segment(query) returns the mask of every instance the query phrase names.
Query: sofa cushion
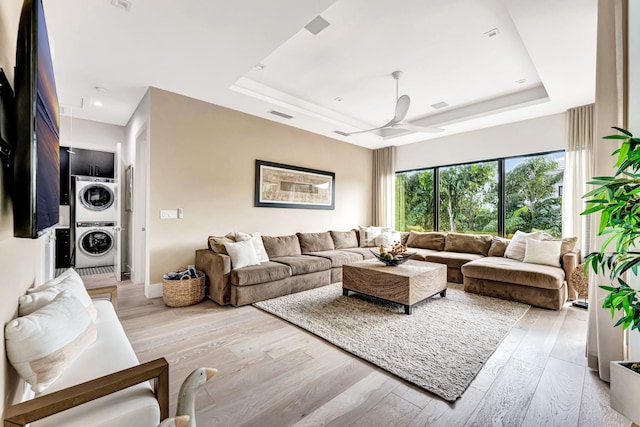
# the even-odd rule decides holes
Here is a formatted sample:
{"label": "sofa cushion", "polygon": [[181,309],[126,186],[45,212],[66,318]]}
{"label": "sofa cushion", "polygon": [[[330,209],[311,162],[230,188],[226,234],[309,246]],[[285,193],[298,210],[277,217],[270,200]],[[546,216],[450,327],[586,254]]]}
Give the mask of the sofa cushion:
{"label": "sofa cushion", "polygon": [[335,249],[355,248],[359,247],[356,230],[352,230],[344,232],[331,230],[330,234],[333,240]]}
{"label": "sofa cushion", "polygon": [[445,244],[446,233],[436,232],[428,232],[424,233],[411,231],[407,240],[407,246],[417,248],[430,249],[440,251],[444,250]]}
{"label": "sofa cushion", "polygon": [[432,249],[416,248],[412,247],[408,247],[408,252],[412,252],[413,254],[415,251],[415,255],[412,258],[412,259],[424,261],[426,256],[430,255],[431,254],[439,252],[439,251]]}
{"label": "sofa cushion", "polygon": [[370,259],[374,259],[375,257],[371,251],[379,252],[378,249],[374,248],[361,248],[355,247],[357,248],[349,248],[341,249],[341,251],[350,252],[358,254],[360,254],[365,260]]}
{"label": "sofa cushion", "polygon": [[284,264],[290,267],[293,276],[327,270],[331,269],[331,263],[328,259],[312,256],[303,255],[295,257],[278,257],[271,260],[275,262]]}
{"label": "sofa cushion", "polygon": [[[148,426],[157,425],[160,420],[160,410],[149,382],[144,382],[40,420],[30,423],[31,427],[84,427],[89,425],[112,426]],[[137,366],[139,362],[111,303],[107,300],[98,299],[94,301],[97,312],[96,325],[98,339],[83,352],[65,372],[43,394],[48,394],[125,369]]]}
{"label": "sofa cushion", "polygon": [[242,241],[231,243],[224,243],[225,247],[231,259],[232,268],[236,269],[249,266],[260,265],[260,262],[257,256],[254,245],[251,240]]}
{"label": "sofa cushion", "polygon": [[446,237],[445,246],[444,250],[450,252],[454,252],[476,254],[487,256],[492,240],[492,236],[488,235],[478,234],[448,233]]}
{"label": "sofa cushion", "polygon": [[208,241],[208,245],[209,249],[216,253],[221,254],[228,255],[227,251],[224,245],[226,243],[231,243],[235,242],[231,233],[224,236],[209,236]]}
{"label": "sofa cushion", "polygon": [[300,249],[302,253],[316,252],[328,250],[334,250],[335,248],[333,240],[329,232],[323,232],[319,233],[297,233],[298,241],[299,239]]}
{"label": "sofa cushion", "polygon": [[391,230],[387,231],[384,231],[379,235],[375,237],[374,242],[376,247],[382,246],[386,248],[390,248],[397,243],[401,243],[401,236],[399,232]]}
{"label": "sofa cushion", "polygon": [[491,245],[488,252],[488,256],[503,257],[506,249],[510,241],[509,239],[501,238],[503,237],[494,236],[492,239]]}
{"label": "sofa cushion", "polygon": [[533,238],[539,240],[543,238],[546,233],[544,231],[540,231],[528,233],[522,232],[518,230],[513,236],[507,247],[505,251],[504,257],[520,261],[523,261],[525,255],[526,247],[526,242],[527,238]]}
{"label": "sofa cushion", "polygon": [[431,254],[425,256],[425,261],[438,263],[445,264],[450,268],[459,269],[465,264],[471,261],[483,258],[483,256],[479,254],[466,253],[458,252],[452,252],[442,251],[440,252],[435,252]]}
{"label": "sofa cushion", "polygon": [[89,314],[79,300],[72,295],[70,291],[65,290],[56,296],[54,300],[43,307],[28,315],[10,321],[5,328],[5,333],[7,356],[16,370],[25,381],[29,383],[36,393],[41,393],[58,379],[63,373],[86,348],[96,340],[97,330]]}
{"label": "sofa cushion", "polygon": [[232,269],[230,277],[230,281],[233,285],[240,286],[244,286],[280,280],[292,276],[291,268],[287,265],[280,263],[270,261],[259,265],[246,267],[238,269]]}
{"label": "sofa cushion", "polygon": [[325,258],[331,261],[331,267],[341,267],[346,264],[350,264],[354,262],[361,261],[365,258],[362,254],[341,250],[333,250],[331,251],[314,252],[306,254],[309,255],[316,256],[320,257]]}
{"label": "sofa cushion", "polygon": [[289,235],[287,236],[279,236],[275,237],[269,236],[262,236],[263,243],[269,259],[288,256],[297,256],[301,255],[301,251],[299,241],[297,235]]}
{"label": "sofa cushion", "polygon": [[546,289],[560,289],[563,285],[565,278],[563,268],[544,265],[523,263],[519,261],[502,257],[486,257],[468,263],[462,266],[462,274],[467,277],[528,286]]}

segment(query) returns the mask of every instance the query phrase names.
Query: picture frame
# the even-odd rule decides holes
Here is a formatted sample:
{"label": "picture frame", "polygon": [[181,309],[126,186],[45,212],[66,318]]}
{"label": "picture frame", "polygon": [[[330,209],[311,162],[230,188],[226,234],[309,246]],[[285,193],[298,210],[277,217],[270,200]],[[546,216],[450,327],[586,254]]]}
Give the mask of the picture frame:
{"label": "picture frame", "polygon": [[133,212],[133,169],[133,165],[129,165],[125,171],[125,196],[124,194],[125,202],[125,212]]}
{"label": "picture frame", "polygon": [[255,167],[255,207],[335,210],[335,173],[313,169],[260,160],[256,160]]}

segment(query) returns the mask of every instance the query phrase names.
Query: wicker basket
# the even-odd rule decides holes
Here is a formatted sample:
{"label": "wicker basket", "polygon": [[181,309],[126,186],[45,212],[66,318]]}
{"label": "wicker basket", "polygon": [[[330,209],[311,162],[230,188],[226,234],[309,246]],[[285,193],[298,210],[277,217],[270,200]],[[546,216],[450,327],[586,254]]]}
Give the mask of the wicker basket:
{"label": "wicker basket", "polygon": [[203,300],[205,293],[205,276],[203,272],[199,271],[197,272],[198,278],[192,278],[186,274],[181,280],[173,280],[163,279],[163,300],[165,304],[170,307],[182,307],[196,304]]}

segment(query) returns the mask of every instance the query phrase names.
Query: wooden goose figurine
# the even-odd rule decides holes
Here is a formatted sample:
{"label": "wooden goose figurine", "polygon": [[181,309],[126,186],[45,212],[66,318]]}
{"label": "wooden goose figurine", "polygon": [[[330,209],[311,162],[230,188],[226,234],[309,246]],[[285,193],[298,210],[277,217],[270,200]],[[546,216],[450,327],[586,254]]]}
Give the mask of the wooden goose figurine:
{"label": "wooden goose figurine", "polygon": [[185,427],[189,421],[190,417],[187,415],[181,415],[183,416],[179,416],[168,418],[161,422],[158,427]]}
{"label": "wooden goose figurine", "polygon": [[195,397],[198,389],[217,373],[217,369],[209,368],[198,368],[191,373],[184,381],[179,392],[176,413],[176,415],[187,415],[191,418],[186,425],[186,427],[196,427],[195,408]]}

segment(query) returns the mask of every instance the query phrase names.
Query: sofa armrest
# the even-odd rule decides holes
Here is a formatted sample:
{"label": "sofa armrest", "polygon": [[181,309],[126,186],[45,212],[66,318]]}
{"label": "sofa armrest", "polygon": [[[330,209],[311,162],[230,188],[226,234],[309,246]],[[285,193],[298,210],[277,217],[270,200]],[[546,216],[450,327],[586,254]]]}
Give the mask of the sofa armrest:
{"label": "sofa armrest", "polygon": [[91,298],[102,295],[109,295],[109,300],[112,304],[115,310],[117,311],[118,307],[117,290],[117,286],[113,285],[111,286],[107,286],[91,288],[87,288],[87,292]]}
{"label": "sofa armrest", "polygon": [[160,419],[163,420],[169,416],[169,364],[163,357],[155,360],[89,381],[55,392],[34,398],[34,399],[11,406],[5,412],[4,427],[24,426],[29,423],[80,405],[149,380],[155,380],[155,394],[160,407]]}
{"label": "sofa armrest", "polygon": [[578,297],[578,293],[575,288],[574,284],[572,280],[572,274],[573,272],[580,262],[581,258],[581,254],[579,249],[576,249],[567,253],[563,256],[562,265],[563,269],[565,273],[565,279],[567,283],[567,292],[569,300],[574,300]]}
{"label": "sofa armrest", "polygon": [[231,270],[231,260],[228,255],[218,254],[208,249],[200,249],[196,251],[196,269],[204,272],[206,277],[207,296],[220,305],[228,305],[230,302],[231,288],[230,278]]}

